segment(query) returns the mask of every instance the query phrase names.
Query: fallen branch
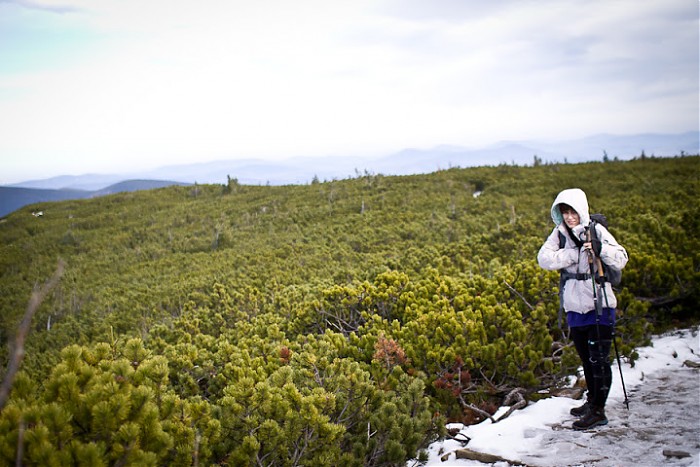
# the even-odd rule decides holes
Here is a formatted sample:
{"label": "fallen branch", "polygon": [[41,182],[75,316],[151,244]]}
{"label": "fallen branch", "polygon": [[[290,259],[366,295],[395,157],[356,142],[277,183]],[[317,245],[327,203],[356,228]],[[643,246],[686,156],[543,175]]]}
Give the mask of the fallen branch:
{"label": "fallen branch", "polygon": [[650,297],[639,297],[635,296],[635,299],[640,301],[649,303],[653,307],[667,307],[683,300],[687,298],[690,294],[683,294],[679,296],[672,296]]}
{"label": "fallen branch", "polygon": [[[505,462],[513,466],[529,466],[521,462],[509,459],[496,455],[474,451],[470,449],[463,448],[454,451],[457,459],[464,459],[473,460],[488,464],[492,464],[500,462]],[[447,456],[443,456],[442,460],[443,462],[447,460]]]}
{"label": "fallen branch", "polygon": [[508,417],[516,410],[526,407],[527,402],[523,396],[524,389],[520,388],[515,388],[507,395],[504,401],[503,405],[506,406],[511,405],[507,412],[498,418],[494,423],[500,422],[502,420]]}
{"label": "fallen branch", "polygon": [[32,319],[40,305],[51,290],[56,286],[62,275],[66,264],[60,259],[57,268],[50,280],[41,287],[33,291],[23,318],[18,329],[14,346],[11,351],[8,361],[8,365],[5,377],[0,386],[0,411],[2,411],[8,399],[16,374],[20,367],[24,354],[24,342],[29,331]]}
{"label": "fallen branch", "polygon": [[527,406],[527,401],[524,397],[525,390],[521,388],[515,388],[508,393],[504,399],[503,406],[510,406],[507,412],[496,419],[488,412],[471,403],[467,403],[462,394],[459,395],[459,400],[462,407],[467,408],[495,424],[511,415],[515,411],[523,408]]}
{"label": "fallen branch", "polygon": [[492,423],[496,422],[490,413],[481,409],[473,404],[463,402],[464,407],[468,408],[485,418],[489,419]]}

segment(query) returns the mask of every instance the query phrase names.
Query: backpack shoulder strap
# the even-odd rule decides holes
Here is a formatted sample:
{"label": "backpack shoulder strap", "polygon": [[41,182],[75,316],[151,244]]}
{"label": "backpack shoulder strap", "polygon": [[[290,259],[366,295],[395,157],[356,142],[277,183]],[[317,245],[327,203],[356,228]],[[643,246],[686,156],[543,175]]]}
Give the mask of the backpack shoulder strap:
{"label": "backpack shoulder strap", "polygon": [[596,219],[592,218],[589,225],[589,229],[591,236],[592,240],[594,238],[598,238],[597,226],[599,223]]}
{"label": "backpack shoulder strap", "polygon": [[[565,285],[566,279],[564,275],[564,269],[560,270],[559,293],[559,300],[558,321],[558,325],[560,330],[562,330],[562,318],[564,313],[563,302],[564,287]],[[564,249],[566,242],[566,238],[564,234],[560,231],[558,231],[559,249]]]}

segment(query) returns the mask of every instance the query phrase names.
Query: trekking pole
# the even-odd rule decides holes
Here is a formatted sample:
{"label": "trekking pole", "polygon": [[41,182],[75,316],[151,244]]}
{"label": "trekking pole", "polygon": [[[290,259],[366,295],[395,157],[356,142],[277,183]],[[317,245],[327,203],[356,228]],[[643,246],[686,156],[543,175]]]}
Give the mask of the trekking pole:
{"label": "trekking pole", "polygon": [[627,394],[624,380],[621,365],[621,361],[616,342],[616,336],[614,330],[613,326],[612,339],[617,361],[623,390],[624,398],[624,404],[629,412],[629,400]]}
{"label": "trekking pole", "polygon": [[[596,330],[598,346],[598,350],[601,356],[603,355],[603,346],[600,331],[600,318],[602,315],[602,305],[600,302],[599,293],[596,282],[596,266],[595,259],[597,259],[592,248],[588,252],[588,257],[590,269],[590,273],[592,282],[592,289],[596,318]],[[586,238],[588,243],[591,243],[592,237],[591,229],[596,227],[593,223],[586,230]],[[605,385],[600,389],[609,390],[609,386]]]}
{"label": "trekking pole", "polygon": [[[612,326],[612,337],[613,347],[615,351],[622,386],[624,397],[624,404],[629,412],[629,400],[627,394],[623,375],[621,365],[621,361],[616,341],[616,336],[614,326]],[[601,261],[599,257],[596,257],[597,265],[599,269],[599,276],[604,278]],[[604,284],[601,288],[603,292],[603,296],[605,301],[606,306],[609,310],[610,307],[608,301],[607,294]]]}
{"label": "trekking pole", "polygon": [[[601,288],[605,302],[606,308],[610,309],[606,290],[604,285],[605,277],[601,260],[592,250],[589,253],[589,262],[591,266],[591,272],[594,290],[594,301],[596,305],[596,313],[600,312],[602,315],[602,310],[599,301],[599,294],[596,293],[596,276],[595,271],[597,268],[598,276],[603,283],[603,285],[598,284],[598,292]],[[611,335],[612,341],[616,356],[624,397],[624,404],[629,412],[629,400],[627,394],[621,366],[621,361],[616,341],[616,337],[614,329],[614,325],[611,326],[612,331]],[[598,327],[598,316],[596,319],[596,324]],[[598,328],[598,337],[600,341],[600,334]],[[590,231],[588,239],[590,242]]]}

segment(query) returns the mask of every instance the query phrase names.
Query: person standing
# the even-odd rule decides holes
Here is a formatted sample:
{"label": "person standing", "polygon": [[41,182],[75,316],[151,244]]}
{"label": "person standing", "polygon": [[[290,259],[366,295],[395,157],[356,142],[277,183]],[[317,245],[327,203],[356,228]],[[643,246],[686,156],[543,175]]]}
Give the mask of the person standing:
{"label": "person standing", "polygon": [[[588,202],[585,192],[577,188],[562,190],[552,204],[551,215],[555,227],[540,249],[537,256],[538,264],[546,270],[559,270],[562,274],[560,297],[560,306],[565,311],[572,341],[581,360],[587,388],[587,400],[582,406],[571,409],[571,414],[579,418],[571,428],[583,430],[609,423],[605,413],[605,406],[612,381],[610,354],[617,301],[610,283],[594,284],[589,261],[595,254],[607,267],[620,271],[628,261],[627,252],[615,239],[606,228],[598,223],[591,224]],[[600,301],[603,295],[606,299],[597,313],[595,299],[596,295]],[[602,296],[593,287],[604,288]],[[590,231],[590,225],[595,226],[595,232]]]}

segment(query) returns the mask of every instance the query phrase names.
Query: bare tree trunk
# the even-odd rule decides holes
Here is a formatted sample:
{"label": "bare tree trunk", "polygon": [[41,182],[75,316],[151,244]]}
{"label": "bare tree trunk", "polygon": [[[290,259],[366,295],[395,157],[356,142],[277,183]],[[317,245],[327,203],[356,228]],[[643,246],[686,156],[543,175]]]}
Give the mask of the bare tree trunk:
{"label": "bare tree trunk", "polygon": [[30,328],[32,318],[47,295],[57,284],[64,271],[65,263],[60,259],[57,268],[50,280],[41,287],[33,291],[23,318],[16,335],[15,344],[11,351],[8,362],[8,366],[5,377],[0,386],[0,411],[2,411],[8,400],[10,391],[24,355],[24,343]]}

